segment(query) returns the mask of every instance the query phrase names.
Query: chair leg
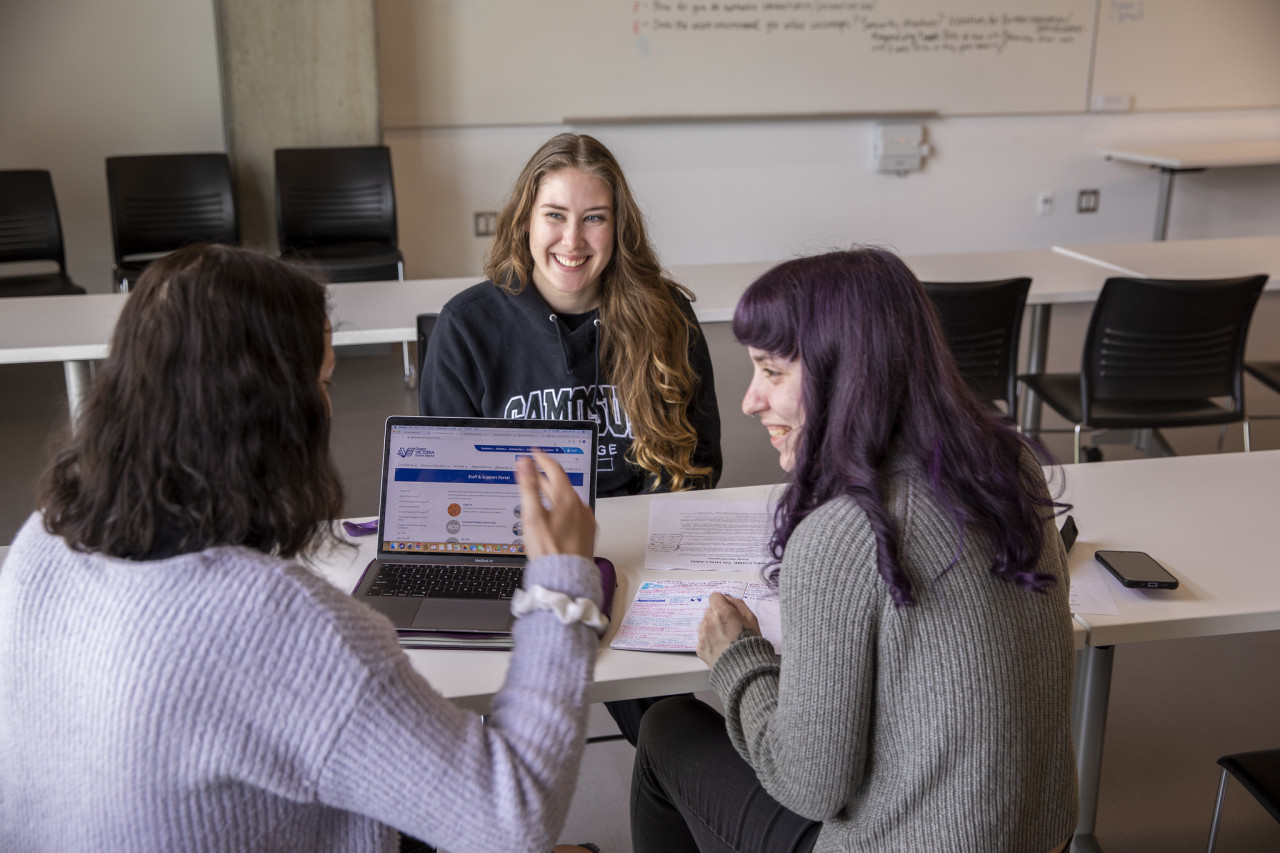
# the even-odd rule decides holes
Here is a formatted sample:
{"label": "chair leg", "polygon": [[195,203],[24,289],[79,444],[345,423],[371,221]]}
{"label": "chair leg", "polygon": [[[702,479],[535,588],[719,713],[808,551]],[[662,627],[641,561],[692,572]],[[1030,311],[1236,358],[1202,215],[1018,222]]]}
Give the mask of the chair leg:
{"label": "chair leg", "polygon": [[1248,419],[1246,417],[1243,421],[1243,434],[1244,452],[1251,452],[1250,431],[1250,427]]}
{"label": "chair leg", "polygon": [[1228,781],[1228,771],[1223,767],[1208,842],[1207,853],[1213,853],[1215,846],[1221,811],[1225,798]]}
{"label": "chair leg", "polygon": [[1081,460],[1081,424],[1077,423],[1074,427],[1074,463],[1079,464]]}

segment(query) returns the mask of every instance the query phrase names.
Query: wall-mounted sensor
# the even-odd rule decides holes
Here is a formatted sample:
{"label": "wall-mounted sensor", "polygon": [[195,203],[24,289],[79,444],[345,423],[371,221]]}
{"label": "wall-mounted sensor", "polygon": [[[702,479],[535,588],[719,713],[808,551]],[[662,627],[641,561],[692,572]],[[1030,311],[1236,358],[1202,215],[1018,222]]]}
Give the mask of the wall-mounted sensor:
{"label": "wall-mounted sensor", "polygon": [[873,169],[882,172],[902,175],[922,169],[924,158],[932,153],[930,144],[925,141],[925,125],[914,123],[875,124],[873,132]]}

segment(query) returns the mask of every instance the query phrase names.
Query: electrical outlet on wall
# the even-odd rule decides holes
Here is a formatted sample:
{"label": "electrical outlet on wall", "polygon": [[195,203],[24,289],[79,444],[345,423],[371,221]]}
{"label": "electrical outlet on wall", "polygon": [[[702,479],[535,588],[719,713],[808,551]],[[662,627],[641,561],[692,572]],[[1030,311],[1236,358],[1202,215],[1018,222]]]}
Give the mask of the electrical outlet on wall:
{"label": "electrical outlet on wall", "polygon": [[1083,189],[1078,191],[1077,202],[1077,213],[1093,213],[1098,211],[1099,207],[1100,191],[1097,189]]}
{"label": "electrical outlet on wall", "polygon": [[497,215],[497,211],[483,211],[473,213],[474,227],[474,235],[477,237],[486,237],[495,235]]}
{"label": "electrical outlet on wall", "polygon": [[1041,191],[1037,194],[1036,201],[1036,211],[1037,215],[1042,216],[1051,215],[1054,211],[1054,194],[1050,191]]}

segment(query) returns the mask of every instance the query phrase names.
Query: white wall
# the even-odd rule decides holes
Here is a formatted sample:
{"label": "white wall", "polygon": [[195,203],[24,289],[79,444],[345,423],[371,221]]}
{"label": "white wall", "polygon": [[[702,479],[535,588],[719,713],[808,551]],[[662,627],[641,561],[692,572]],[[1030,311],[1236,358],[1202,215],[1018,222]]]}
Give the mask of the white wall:
{"label": "white wall", "polygon": [[[1151,240],[1159,180],[1158,172],[1136,165],[1107,162],[1093,153],[1100,146],[1131,142],[1280,136],[1280,110],[1236,112],[946,118],[926,121],[928,136],[936,150],[923,171],[902,178],[869,170],[872,122],[849,121],[623,125],[572,128],[601,138],[619,158],[647,215],[653,239],[665,264],[778,259],[859,241],[886,243],[905,253],[1041,248],[1054,244]],[[393,152],[401,237],[410,277],[457,276],[478,273],[488,241],[472,236],[472,212],[497,208],[524,160],[561,126],[386,131],[385,137]],[[1170,239],[1280,233],[1280,166],[1214,170],[1177,178],[1169,234]],[[1075,193],[1084,187],[1101,189],[1101,209],[1095,214],[1075,214]],[[1055,192],[1058,208],[1052,216],[1036,216],[1033,202],[1041,189]]]}
{"label": "white wall", "polygon": [[92,293],[111,289],[111,241],[104,158],[111,155],[225,150],[213,0],[3,0],[0,9],[0,169],[50,169],[60,211],[70,276]]}
{"label": "white wall", "polygon": [[[860,242],[880,243],[909,254],[1043,248],[1053,245],[1143,241],[1152,239],[1160,172],[1145,167],[1107,161],[1093,153],[1099,147],[1148,141],[1202,140],[1280,136],[1280,110],[948,118],[927,120],[927,136],[936,151],[922,171],[901,178],[869,169],[872,121],[843,121],[622,125],[572,128],[599,137],[618,157],[645,211],[652,237],[664,265],[776,260]],[[562,126],[385,131],[393,155],[400,234],[408,278],[479,275],[489,240],[474,237],[472,212],[497,209],[526,158]],[[1169,239],[1280,234],[1280,166],[1212,170],[1181,175],[1175,180]],[[1048,369],[1076,370],[1090,306],[1060,306],[1054,311]],[[1268,295],[1259,306],[1250,337],[1249,357],[1280,358],[1280,297]],[[1100,209],[1094,214],[1075,213],[1076,192],[1085,188],[1100,189]],[[1042,189],[1056,194],[1054,214],[1038,217],[1034,200]]]}

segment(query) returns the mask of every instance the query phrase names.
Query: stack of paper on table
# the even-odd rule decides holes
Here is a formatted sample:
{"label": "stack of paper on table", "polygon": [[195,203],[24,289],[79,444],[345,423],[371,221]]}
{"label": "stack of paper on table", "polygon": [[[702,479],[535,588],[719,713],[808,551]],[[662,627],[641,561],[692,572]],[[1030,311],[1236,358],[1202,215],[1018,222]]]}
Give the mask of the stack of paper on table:
{"label": "stack of paper on table", "polygon": [[[739,502],[666,499],[654,499],[651,506],[645,565],[646,570],[759,571],[769,557],[768,546],[773,530],[774,504],[762,501]],[[614,649],[654,651],[695,651],[698,627],[714,591],[744,600],[760,622],[762,633],[781,651],[780,620],[776,590],[763,583],[729,580],[652,580],[642,583],[610,645]]]}

